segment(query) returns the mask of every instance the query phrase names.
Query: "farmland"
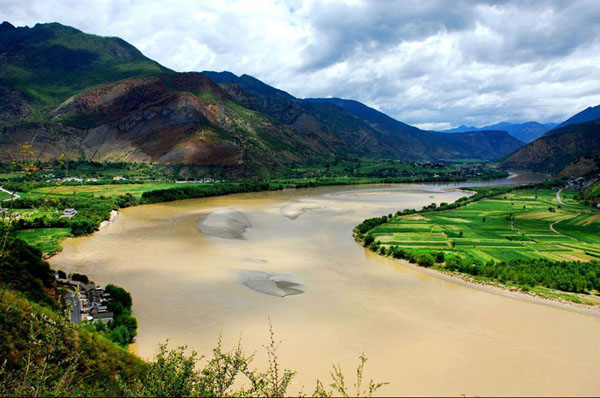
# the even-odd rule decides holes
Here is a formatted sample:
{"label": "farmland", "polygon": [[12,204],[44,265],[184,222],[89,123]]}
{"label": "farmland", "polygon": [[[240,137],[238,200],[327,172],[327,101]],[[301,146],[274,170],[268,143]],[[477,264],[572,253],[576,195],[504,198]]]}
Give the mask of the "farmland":
{"label": "farmland", "polygon": [[[373,229],[371,233],[382,246],[414,249],[419,252],[444,251],[479,260],[483,262],[537,259],[544,259],[554,261],[587,261],[600,258],[600,211],[582,207],[560,206],[557,201],[555,191],[544,189],[532,190],[518,190],[494,197],[486,198],[459,208],[440,212],[429,212],[393,218],[386,223]],[[566,192],[562,194],[573,198],[572,192]]]}
{"label": "farmland", "polygon": [[113,184],[91,185],[63,185],[51,187],[42,187],[33,189],[30,194],[53,195],[70,195],[85,194],[97,196],[102,196],[110,197],[123,195],[128,193],[139,199],[144,192],[161,189],[166,189],[183,185],[173,182],[152,182],[140,184]]}
{"label": "farmland", "polygon": [[[470,198],[465,197],[452,204],[428,205],[420,211],[405,209],[396,213],[365,220],[355,228],[355,239],[377,253],[446,272],[466,274],[480,281],[503,284],[552,298],[596,305],[600,302],[598,295],[600,289],[600,212],[593,208],[563,203],[555,190],[547,189],[552,184],[540,184],[536,186],[509,188],[472,188],[478,192]],[[573,197],[573,192],[568,191],[563,195]]]}
{"label": "farmland", "polygon": [[26,241],[31,246],[35,247],[43,253],[54,253],[61,250],[60,241],[66,237],[71,236],[71,228],[38,228],[34,229],[17,230],[14,234],[16,238]]}

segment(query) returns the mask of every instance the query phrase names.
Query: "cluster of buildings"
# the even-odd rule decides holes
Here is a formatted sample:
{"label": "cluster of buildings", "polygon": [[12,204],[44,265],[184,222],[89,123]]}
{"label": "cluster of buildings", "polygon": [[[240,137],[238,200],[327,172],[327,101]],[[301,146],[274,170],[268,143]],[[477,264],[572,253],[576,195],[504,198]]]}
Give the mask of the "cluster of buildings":
{"label": "cluster of buildings", "polygon": [[212,178],[202,178],[204,179],[196,180],[179,180],[175,182],[177,183],[211,183],[220,182],[220,180],[216,180]]}
{"label": "cluster of buildings", "polygon": [[570,177],[565,185],[565,189],[573,190],[582,191],[586,189],[596,183],[600,179],[596,178],[574,177]]}
{"label": "cluster of buildings", "polygon": [[101,321],[106,323],[113,320],[113,312],[109,311],[107,305],[111,298],[109,293],[105,292],[103,288],[92,283],[87,283],[56,277],[57,285],[68,288],[69,290],[67,300],[71,300],[72,308],[71,320],[78,324],[81,320],[96,321]]}

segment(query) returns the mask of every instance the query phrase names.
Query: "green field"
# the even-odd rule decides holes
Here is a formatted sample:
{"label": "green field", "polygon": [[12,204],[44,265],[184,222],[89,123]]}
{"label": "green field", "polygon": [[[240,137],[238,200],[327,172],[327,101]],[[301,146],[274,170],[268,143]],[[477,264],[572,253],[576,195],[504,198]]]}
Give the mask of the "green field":
{"label": "green field", "polygon": [[571,191],[566,193],[568,200],[561,196],[565,203],[574,204],[560,206],[556,200],[556,191],[544,189],[532,190],[518,190],[502,195],[481,200],[456,209],[418,214],[392,218],[386,223],[373,229],[371,233],[382,246],[407,248],[425,252],[441,251],[460,254],[486,262],[490,260],[501,261],[536,259],[545,259],[553,261],[586,261],[600,259],[600,211],[575,205]]}
{"label": "green field", "polygon": [[43,253],[54,253],[61,250],[60,241],[66,237],[71,236],[71,228],[39,228],[37,229],[29,229],[19,230],[14,232],[15,237],[26,241],[29,245],[38,249]]}
{"label": "green field", "polygon": [[61,195],[88,194],[98,196],[102,195],[106,197],[123,195],[129,193],[138,198],[145,192],[148,191],[178,187],[189,184],[167,183],[158,182],[160,183],[126,184],[89,185],[64,185],[53,187],[34,188],[29,194],[36,196],[40,194],[45,195]]}

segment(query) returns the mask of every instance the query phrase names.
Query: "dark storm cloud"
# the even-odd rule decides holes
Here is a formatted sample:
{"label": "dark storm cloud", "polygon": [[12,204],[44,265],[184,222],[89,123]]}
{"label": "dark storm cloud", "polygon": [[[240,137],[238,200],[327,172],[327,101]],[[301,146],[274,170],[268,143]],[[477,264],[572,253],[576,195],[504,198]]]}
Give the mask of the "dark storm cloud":
{"label": "dark storm cloud", "polygon": [[420,40],[444,31],[464,30],[474,26],[475,20],[473,7],[466,7],[462,1],[451,2],[435,1],[428,2],[411,0],[406,2],[390,1],[380,1],[352,4],[336,3],[316,4],[309,10],[311,26],[315,29],[314,41],[303,51],[304,69],[319,69],[340,61],[357,53],[377,54],[404,41]]}

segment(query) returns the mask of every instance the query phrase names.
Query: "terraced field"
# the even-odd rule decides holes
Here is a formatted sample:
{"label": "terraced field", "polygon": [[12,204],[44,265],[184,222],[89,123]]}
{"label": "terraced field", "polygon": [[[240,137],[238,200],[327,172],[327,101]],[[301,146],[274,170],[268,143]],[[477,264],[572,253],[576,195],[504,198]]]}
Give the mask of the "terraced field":
{"label": "terraced field", "polygon": [[397,217],[370,231],[376,240],[380,241],[382,246],[408,248],[421,252],[435,252],[440,251],[461,253],[480,260],[509,261],[513,259],[546,259],[554,261],[587,261],[600,258],[600,211],[588,208],[559,205],[556,199],[556,191],[543,189],[537,190],[518,190],[502,195],[481,200],[456,209]]}

